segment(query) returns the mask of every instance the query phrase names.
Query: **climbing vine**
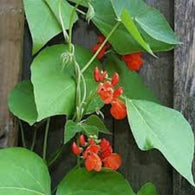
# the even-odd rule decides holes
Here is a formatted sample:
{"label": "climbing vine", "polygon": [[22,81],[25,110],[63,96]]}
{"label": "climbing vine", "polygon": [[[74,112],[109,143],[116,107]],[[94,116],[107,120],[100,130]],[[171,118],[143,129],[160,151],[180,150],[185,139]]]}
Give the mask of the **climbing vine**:
{"label": "climbing vine", "polygon": [[[123,164],[123,156],[113,151],[112,145],[107,139],[98,137],[111,133],[104,124],[102,108],[109,105],[111,116],[116,120],[123,120],[127,117],[133,135],[139,148],[145,151],[153,149],[158,149],[172,166],[194,186],[191,168],[194,151],[194,140],[192,130],[189,124],[181,114],[175,110],[163,106],[153,93],[143,82],[138,73],[144,64],[143,52],[147,52],[155,58],[157,52],[169,51],[180,44],[179,40],[162,14],[157,10],[149,6],[142,0],[28,0],[24,0],[24,6],[26,17],[32,37],[34,58],[31,67],[31,79],[19,83],[11,92],[9,98],[9,109],[18,119],[26,122],[31,126],[35,127],[35,133],[32,139],[31,151],[25,148],[25,139],[22,132],[22,137],[24,148],[17,148],[1,149],[0,154],[0,195],[8,194],[43,195],[55,194],[60,195],[85,195],[89,194],[106,195],[136,195],[130,185],[118,171]],[[72,152],[78,160],[75,168],[69,172],[56,188],[51,190],[49,173],[48,169],[58,158],[70,141],[72,148]],[[99,31],[97,42],[90,50],[74,43],[72,37],[74,33],[73,27],[80,17],[85,19],[87,23],[92,23]],[[63,144],[50,159],[47,155],[47,141],[49,132],[50,116],[63,115],[67,118],[64,130]],[[44,123],[46,128],[45,132],[42,158],[33,152],[36,139],[37,130]],[[154,184],[147,183],[139,190],[138,195],[157,195]],[[44,47],[48,41],[61,32],[64,38],[64,44],[60,44]]]}

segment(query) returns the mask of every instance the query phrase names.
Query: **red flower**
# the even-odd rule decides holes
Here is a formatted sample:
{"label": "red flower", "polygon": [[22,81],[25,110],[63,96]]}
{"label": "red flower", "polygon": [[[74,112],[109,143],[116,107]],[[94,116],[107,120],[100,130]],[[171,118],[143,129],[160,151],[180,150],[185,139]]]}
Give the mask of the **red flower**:
{"label": "red flower", "polygon": [[[98,39],[98,43],[92,48],[92,52],[95,53],[100,47],[105,40],[105,37],[103,36],[99,36]],[[108,43],[106,43],[102,49],[100,51],[97,57],[100,61],[102,58],[103,58],[106,51],[106,50],[110,48],[110,44]]]}
{"label": "red flower", "polygon": [[82,149],[78,147],[76,143],[74,142],[73,141],[72,148],[72,152],[76,155],[78,156],[79,155],[82,153]]}
{"label": "red flower", "polygon": [[92,171],[93,170],[99,172],[101,170],[102,166],[102,162],[99,156],[95,153],[90,153],[92,154],[88,155],[85,161],[85,166],[88,171]]}
{"label": "red flower", "polygon": [[123,89],[124,88],[120,87],[116,89],[113,94],[113,98],[116,99],[122,95],[123,93]]}
{"label": "red flower", "polygon": [[107,157],[103,160],[104,166],[113,170],[117,170],[121,165],[122,164],[122,160],[120,155],[115,153],[113,153]]}
{"label": "red flower", "polygon": [[112,106],[110,110],[111,114],[115,119],[120,120],[124,119],[127,115],[127,112],[125,103],[118,99],[114,101],[111,103]]}
{"label": "red flower", "polygon": [[98,87],[98,93],[100,96],[102,100],[105,104],[110,104],[112,102],[113,98],[113,91],[114,93],[113,89],[113,85],[108,81],[104,82],[106,83],[100,83],[100,85]]}
{"label": "red flower", "polygon": [[111,146],[109,142],[110,141],[105,140],[107,139],[102,139],[100,144],[101,148],[101,159],[104,159],[112,154],[113,151]]}
{"label": "red flower", "polygon": [[94,71],[94,77],[96,82],[100,82],[105,80],[107,76],[107,71],[101,71],[100,73],[100,71],[97,66]]}
{"label": "red flower", "polygon": [[101,139],[100,143],[98,140],[90,139],[89,139],[87,143],[85,140],[84,135],[79,136],[80,144],[83,147],[81,148],[80,149],[74,141],[72,145],[72,150],[75,155],[82,155],[81,157],[85,162],[85,166],[88,171],[92,171],[92,170],[96,171],[100,171],[102,167],[102,166],[115,170],[117,170],[120,166],[122,162],[120,155],[111,152],[113,152],[113,151],[109,141],[105,139]]}
{"label": "red flower", "polygon": [[127,65],[130,70],[136,71],[140,70],[141,66],[142,68],[143,62],[142,53],[134,53],[132,54],[124,55],[123,54],[122,59]]}
{"label": "red flower", "polygon": [[94,145],[89,145],[83,154],[85,160],[89,155],[91,155],[93,153],[98,154],[99,153],[101,148],[100,147],[99,145],[93,144]]}
{"label": "red flower", "polygon": [[113,86],[117,85],[119,82],[119,74],[118,73],[114,73],[113,78],[112,76],[112,81],[111,81]]}

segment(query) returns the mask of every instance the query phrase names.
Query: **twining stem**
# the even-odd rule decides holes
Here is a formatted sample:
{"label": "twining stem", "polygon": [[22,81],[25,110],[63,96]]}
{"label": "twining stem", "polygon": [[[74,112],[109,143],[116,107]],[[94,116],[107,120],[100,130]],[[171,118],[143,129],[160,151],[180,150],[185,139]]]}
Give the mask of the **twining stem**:
{"label": "twining stem", "polygon": [[113,34],[119,26],[121,23],[122,22],[118,21],[117,22],[106,38],[99,48],[96,52],[88,62],[83,68],[81,71],[83,74],[85,72],[87,68],[88,68],[98,55],[99,53],[105,45],[109,39]]}
{"label": "twining stem", "polygon": [[74,14],[75,14],[78,7],[83,0],[81,0],[77,2],[72,11],[69,23],[69,51],[71,52],[72,37],[72,32],[73,24]]}
{"label": "twining stem", "polygon": [[19,120],[18,119],[21,133],[22,143],[23,147],[26,148],[26,144],[25,139],[23,126],[21,121]]}
{"label": "twining stem", "polygon": [[64,26],[62,15],[61,9],[62,11],[61,6],[62,8],[62,0],[60,0],[59,3],[59,8],[58,6],[59,10],[59,17],[62,29],[64,37],[66,41],[66,42],[70,43],[70,37],[69,37],[67,32]]}
{"label": "twining stem", "polygon": [[50,122],[50,118],[48,118],[47,121],[45,131],[44,141],[43,148],[43,159],[46,160],[47,147],[48,137],[49,128]]}
{"label": "twining stem", "polygon": [[35,146],[37,135],[37,129],[39,128],[35,127],[33,135],[33,139],[31,147],[31,151],[33,151]]}
{"label": "twining stem", "polygon": [[60,156],[63,152],[65,148],[65,144],[64,144],[60,146],[61,147],[57,149],[57,150],[51,157],[48,161],[47,165],[49,166],[47,167],[51,167]]}

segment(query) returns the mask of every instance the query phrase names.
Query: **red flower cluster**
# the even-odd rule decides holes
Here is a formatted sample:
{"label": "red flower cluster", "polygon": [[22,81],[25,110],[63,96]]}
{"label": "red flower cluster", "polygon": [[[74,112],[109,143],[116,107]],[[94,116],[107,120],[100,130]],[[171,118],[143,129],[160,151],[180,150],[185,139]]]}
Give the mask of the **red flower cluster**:
{"label": "red flower cluster", "polygon": [[[102,58],[103,58],[106,51],[107,50],[111,47],[109,43],[106,43],[104,47],[102,48],[97,57],[100,61]],[[105,37],[103,36],[99,36],[98,39],[98,43],[93,47],[92,52],[94,53],[100,48],[101,44],[105,41]]]}
{"label": "red flower cluster", "polygon": [[127,114],[126,107],[123,101],[122,102],[119,98],[123,93],[123,88],[121,87],[116,88],[116,84],[117,86],[119,82],[119,77],[118,73],[115,73],[110,81],[106,79],[107,77],[107,72],[105,71],[101,71],[96,67],[94,71],[94,77],[96,82],[100,82],[99,86],[98,87],[98,91],[97,91],[100,96],[102,100],[105,104],[111,104],[111,109],[110,111],[112,115],[115,119],[120,120],[125,118]]}
{"label": "red flower cluster", "polygon": [[92,170],[100,172],[98,171],[100,171],[102,167],[106,167],[112,169],[112,170],[116,170],[121,166],[122,162],[122,160],[119,154],[113,153],[113,150],[109,142],[105,139],[101,139],[100,144],[99,141],[92,138],[89,139],[87,143],[85,140],[85,139],[84,135],[81,135],[79,139],[79,146],[74,142],[72,145],[72,152],[76,155],[78,156],[81,155],[85,162],[85,166],[88,171],[92,171]]}
{"label": "red flower cluster", "polygon": [[135,71],[139,71],[143,64],[143,62],[142,53],[134,53],[132,54],[124,55],[122,56],[122,60],[126,63],[129,69]]}

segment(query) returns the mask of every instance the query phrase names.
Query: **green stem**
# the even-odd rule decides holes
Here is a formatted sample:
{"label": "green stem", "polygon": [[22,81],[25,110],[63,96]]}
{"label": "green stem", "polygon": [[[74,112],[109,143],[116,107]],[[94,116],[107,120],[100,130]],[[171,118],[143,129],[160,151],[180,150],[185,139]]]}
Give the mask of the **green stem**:
{"label": "green stem", "polygon": [[48,167],[51,167],[53,165],[63,152],[65,148],[65,145],[62,145],[51,157],[48,161]]}
{"label": "green stem", "polygon": [[19,120],[18,119],[21,133],[22,143],[23,147],[26,148],[26,144],[25,139],[23,126],[21,121]]}
{"label": "green stem", "polygon": [[76,11],[82,14],[82,15],[86,15],[87,14],[83,11],[77,8]]}
{"label": "green stem", "polygon": [[33,135],[33,139],[31,147],[31,151],[33,151],[36,143],[37,133],[37,128],[35,128],[34,131]]}
{"label": "green stem", "polygon": [[96,52],[88,62],[83,68],[81,71],[83,74],[85,72],[87,68],[88,68],[98,55],[99,53],[105,45],[109,39],[113,34],[119,26],[121,23],[122,22],[118,21],[117,22],[106,38],[99,48]]}
{"label": "green stem", "polygon": [[66,31],[65,27],[64,26],[62,15],[61,9],[62,1],[63,0],[60,0],[59,3],[59,16],[60,22],[62,29],[64,37],[66,42],[70,43],[70,37],[69,37],[67,32]]}
{"label": "green stem", "polygon": [[78,7],[83,0],[80,0],[79,2],[78,0],[78,4],[77,2],[73,9],[71,15],[69,23],[69,50],[71,54],[71,50],[72,38],[72,33],[73,23],[74,15]]}
{"label": "green stem", "polygon": [[44,141],[43,148],[43,159],[46,160],[47,147],[48,137],[49,128],[50,122],[50,117],[49,119],[48,117],[46,126],[45,131]]}

